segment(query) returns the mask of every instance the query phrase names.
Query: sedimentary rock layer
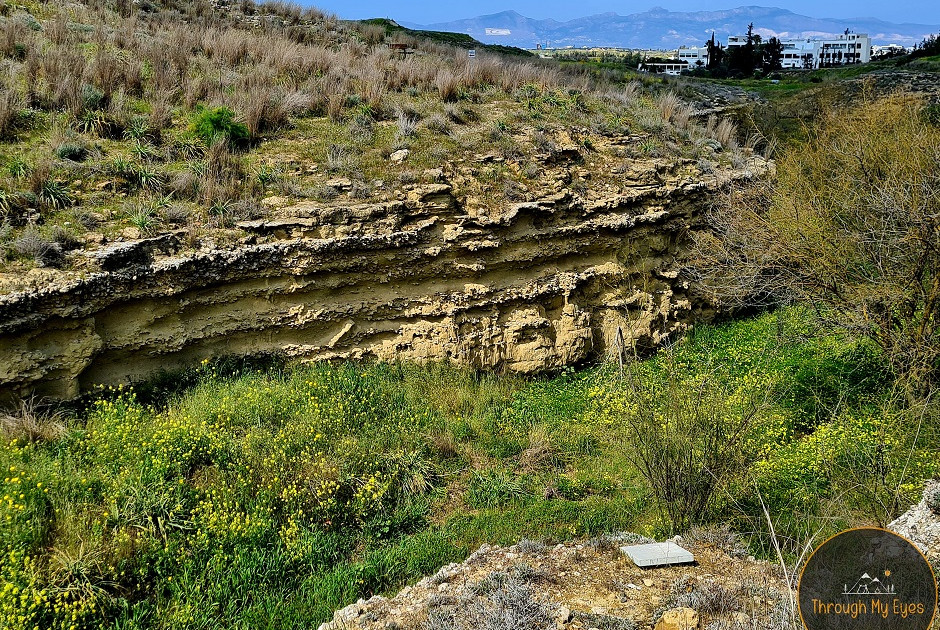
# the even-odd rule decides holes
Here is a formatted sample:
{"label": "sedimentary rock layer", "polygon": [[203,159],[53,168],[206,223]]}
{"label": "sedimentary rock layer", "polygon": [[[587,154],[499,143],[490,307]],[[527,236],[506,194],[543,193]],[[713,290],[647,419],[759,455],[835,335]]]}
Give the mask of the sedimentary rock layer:
{"label": "sedimentary rock layer", "polygon": [[680,163],[661,165],[656,181],[624,188],[624,193],[590,202],[564,191],[487,214],[465,211],[446,183],[416,187],[402,200],[370,205],[294,205],[277,218],[239,224],[246,234],[235,246],[180,253],[180,235],[118,244],[92,254],[96,270],[81,279],[0,297],[0,388],[7,394],[71,397],[93,386],[142,379],[159,370],[191,365],[206,357],[276,351],[304,359],[450,360],[465,365],[530,373],[575,364],[618,348],[651,347],[696,317],[707,316],[709,307],[696,301],[677,273],[687,233],[710,194],[731,181],[751,176],[747,171],[728,172],[694,181]]}

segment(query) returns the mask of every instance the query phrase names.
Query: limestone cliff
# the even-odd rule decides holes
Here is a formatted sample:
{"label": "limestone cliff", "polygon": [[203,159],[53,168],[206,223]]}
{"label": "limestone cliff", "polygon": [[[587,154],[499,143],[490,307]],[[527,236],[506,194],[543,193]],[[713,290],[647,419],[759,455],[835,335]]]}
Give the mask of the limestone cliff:
{"label": "limestone cliff", "polygon": [[528,373],[574,364],[610,351],[621,329],[626,346],[650,347],[698,316],[709,315],[709,306],[698,302],[677,273],[687,231],[714,190],[764,169],[764,163],[753,158],[745,168],[702,176],[689,160],[650,160],[633,182],[614,195],[589,200],[565,189],[497,211],[480,209],[455,198],[449,182],[417,186],[394,200],[375,204],[326,206],[303,204],[281,210],[280,217],[238,224],[242,237],[232,246],[184,250],[180,234],[116,244],[88,254],[90,270],[77,279],[53,281],[0,296],[0,393],[71,397],[93,386],[140,379],[161,369],[190,365],[210,356],[278,351],[302,359],[367,358],[417,360],[447,359],[466,365]]}

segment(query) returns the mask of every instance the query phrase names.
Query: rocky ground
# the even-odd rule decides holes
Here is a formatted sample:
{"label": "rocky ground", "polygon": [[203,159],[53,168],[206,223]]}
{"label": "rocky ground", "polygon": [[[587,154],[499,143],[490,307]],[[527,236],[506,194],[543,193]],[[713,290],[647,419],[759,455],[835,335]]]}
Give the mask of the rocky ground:
{"label": "rocky ground", "polygon": [[[769,630],[799,627],[791,594],[777,565],[751,558],[727,529],[697,530],[674,540],[694,554],[695,564],[645,569],[637,567],[620,551],[622,545],[652,542],[633,533],[549,546],[528,539],[507,548],[483,545],[463,563],[449,565],[389,598],[378,596],[356,602],[336,612],[332,621],[322,624],[318,630],[358,629],[363,630],[419,629],[426,630],[553,628],[560,630],[633,630],[641,627],[656,630],[690,630],[694,628],[713,630]],[[935,566],[940,562],[940,481],[927,485],[923,499],[888,527],[917,543]]]}
{"label": "rocky ground", "polygon": [[697,557],[694,565],[639,569],[620,550],[621,545],[651,541],[632,534],[547,546],[528,540],[507,548],[484,545],[461,564],[449,565],[389,599],[377,596],[336,611],[333,621],[322,625],[320,630],[414,628],[427,629],[553,627],[570,630],[651,628],[673,630],[690,627],[727,628],[786,628],[790,609],[787,591],[774,566],[748,558],[729,535],[712,532],[678,540]]}
{"label": "rocky ground", "polygon": [[933,481],[927,485],[921,501],[890,524],[889,528],[916,544],[936,568],[940,563],[940,481]]}

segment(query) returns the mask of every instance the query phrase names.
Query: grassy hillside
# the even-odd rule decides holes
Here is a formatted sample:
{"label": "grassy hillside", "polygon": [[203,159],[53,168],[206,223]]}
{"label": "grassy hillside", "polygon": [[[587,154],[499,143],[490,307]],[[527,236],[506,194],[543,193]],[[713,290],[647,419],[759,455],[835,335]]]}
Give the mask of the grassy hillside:
{"label": "grassy hillside", "polygon": [[[256,5],[248,1],[217,7],[204,1],[120,2],[4,4],[0,16],[0,55],[6,68],[0,83],[0,279],[13,281],[35,266],[82,274],[93,268],[81,251],[175,230],[189,248],[227,245],[245,235],[234,226],[238,221],[268,215],[293,202],[308,200],[323,204],[392,201],[412,186],[452,176],[462,162],[476,163],[475,157],[492,153],[501,158],[455,186],[459,198],[471,197],[492,206],[537,197],[549,176],[543,159],[557,144],[580,143],[593,161],[605,162],[633,157],[683,155],[712,164],[740,159],[734,151],[715,154],[714,138],[732,148],[733,128],[693,123],[681,102],[660,100],[637,85],[614,84],[543,60],[482,50],[470,61],[462,38],[402,29],[388,22],[353,23],[278,2]],[[622,185],[609,167],[596,169],[602,184]],[[603,138],[635,135],[635,143],[609,147]],[[405,159],[390,160],[391,153],[408,149]],[[411,54],[401,55],[397,44],[407,46]]]}
{"label": "grassy hillside", "polygon": [[[938,472],[936,426],[915,433],[907,415],[891,403],[890,382],[876,352],[864,345],[815,335],[803,312],[792,310],[701,330],[648,362],[629,365],[623,374],[609,366],[533,380],[484,375],[439,366],[375,365],[250,369],[217,362],[137,390],[104,390],[71,418],[26,413],[5,422],[3,500],[0,504],[0,618],[6,628],[313,628],[346,603],[394,588],[466,555],[481,542],[512,543],[523,537],[559,540],[627,529],[662,537],[681,526],[726,522],[753,533],[751,548],[759,554],[768,541],[758,496],[768,505],[785,547],[796,549],[811,533],[824,534],[854,523],[882,523],[917,497],[922,480]],[[666,488],[645,473],[641,453],[655,453],[664,469],[680,450],[684,461]],[[676,521],[687,502],[700,502],[704,511],[693,520]],[[638,448],[637,428],[652,438]],[[713,477],[716,453],[726,465]]]}

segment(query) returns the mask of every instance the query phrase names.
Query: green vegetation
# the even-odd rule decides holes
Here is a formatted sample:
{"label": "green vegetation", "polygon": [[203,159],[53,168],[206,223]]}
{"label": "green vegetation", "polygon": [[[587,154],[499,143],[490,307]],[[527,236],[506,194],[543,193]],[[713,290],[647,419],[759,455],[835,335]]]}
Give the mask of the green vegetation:
{"label": "green vegetation", "polygon": [[[916,434],[907,414],[892,402],[890,382],[868,377],[880,357],[865,344],[817,334],[803,310],[787,310],[717,327],[704,327],[650,361],[630,364],[623,373],[604,367],[533,380],[477,374],[440,365],[424,367],[402,365],[278,367],[278,363],[257,371],[223,361],[137,389],[102,391],[70,420],[27,409],[4,421],[2,526],[0,618],[7,627],[84,628],[294,627],[315,625],[358,597],[387,591],[465,556],[481,542],[512,543],[523,537],[557,540],[627,529],[660,536],[691,524],[731,520],[744,531],[763,531],[759,491],[786,540],[837,528],[833,512],[848,522],[882,522],[915,498],[923,480],[937,473],[937,424],[932,410]],[[673,461],[675,466],[678,493],[664,493],[657,466]],[[833,390],[854,392],[830,409]],[[751,540],[755,551],[770,543],[764,534]],[[659,459],[644,467],[643,452]],[[637,428],[650,434],[637,441]]]}
{"label": "green vegetation", "polygon": [[195,117],[192,126],[193,133],[201,139],[207,147],[220,138],[229,143],[232,148],[242,147],[249,141],[249,131],[247,125],[234,121],[234,113],[231,109],[224,107],[209,109],[199,106],[196,111]]}
{"label": "green vegetation", "polygon": [[387,18],[374,18],[361,21],[365,24],[382,28],[386,35],[394,35],[397,42],[406,44],[414,43],[418,38],[464,49],[472,49],[485,50],[496,53],[528,57],[534,57],[533,53],[517,47],[494,44],[484,44],[476,40],[468,34],[442,31],[434,31],[406,28]]}
{"label": "green vegetation", "polygon": [[710,217],[717,232],[701,236],[700,249],[711,285],[724,301],[749,300],[759,293],[766,302],[794,300],[821,305],[832,329],[840,328],[873,341],[914,399],[936,387],[940,373],[940,262],[936,249],[938,195],[936,169],[940,128],[930,122],[930,112],[922,101],[911,96],[896,95],[860,101],[863,105],[849,113],[832,110],[822,113],[805,146],[781,156],[778,181],[745,192],[747,198],[716,206]]}

